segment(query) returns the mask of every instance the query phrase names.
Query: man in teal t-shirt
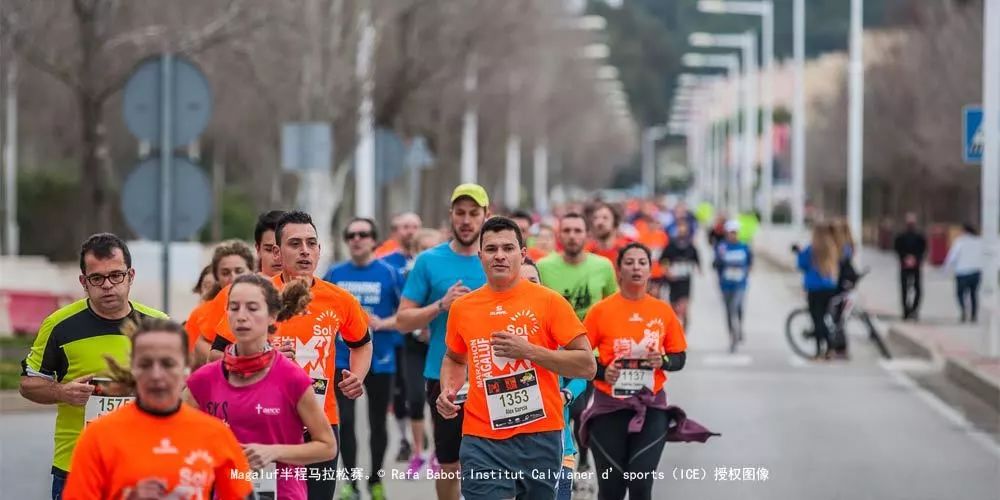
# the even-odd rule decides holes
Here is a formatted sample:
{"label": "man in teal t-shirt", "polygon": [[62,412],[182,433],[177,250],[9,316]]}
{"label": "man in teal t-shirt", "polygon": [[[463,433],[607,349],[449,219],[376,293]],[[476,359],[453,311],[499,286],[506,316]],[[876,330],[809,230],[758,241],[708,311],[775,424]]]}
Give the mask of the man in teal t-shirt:
{"label": "man in teal t-shirt", "polygon": [[558,292],[572,305],[581,321],[593,305],[617,291],[616,276],[613,263],[605,258],[583,250],[586,239],[586,221],[580,214],[570,213],[560,219],[559,236],[563,250],[562,254],[552,253],[537,263],[542,284],[547,287]]}

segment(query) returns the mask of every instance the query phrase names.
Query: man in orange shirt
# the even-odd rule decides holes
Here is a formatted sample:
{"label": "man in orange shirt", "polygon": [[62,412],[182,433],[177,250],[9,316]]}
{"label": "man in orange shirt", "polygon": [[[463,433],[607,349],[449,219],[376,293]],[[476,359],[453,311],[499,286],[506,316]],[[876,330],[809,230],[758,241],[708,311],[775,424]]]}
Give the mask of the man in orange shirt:
{"label": "man in orange shirt", "polygon": [[621,218],[618,212],[611,205],[601,202],[594,206],[590,215],[590,228],[592,237],[585,250],[606,258],[613,264],[617,261],[619,250],[632,241],[619,233]]}
{"label": "man in orange shirt", "polygon": [[[363,392],[362,383],[370,368],[372,349],[366,314],[357,299],[347,291],[315,276],[316,267],[320,257],[320,245],[315,227],[310,216],[304,212],[292,211],[284,214],[278,221],[275,234],[283,271],[271,279],[279,290],[292,280],[303,280],[309,283],[312,299],[304,313],[277,324],[277,331],[270,336],[272,345],[294,344],[294,359],[313,379],[313,388],[336,435],[339,419],[332,383],[348,398],[357,399]],[[336,470],[338,460],[336,456],[333,460],[309,465],[309,498],[332,499],[336,484],[336,476],[323,473],[325,469]],[[349,369],[335,374],[335,338],[341,336],[351,351]],[[222,322],[212,350],[222,351],[236,340],[227,321]],[[313,474],[314,469],[322,475]]]}
{"label": "man in orange shirt", "polygon": [[395,216],[392,221],[390,238],[384,242],[375,249],[375,254],[376,258],[382,258],[398,250],[409,248],[416,233],[422,226],[422,222],[420,218],[417,214],[411,212],[407,212]]}
{"label": "man in orange shirt", "polygon": [[462,494],[467,498],[554,498],[562,463],[563,398],[558,376],[592,379],[597,368],[585,330],[571,306],[557,293],[520,277],[520,268],[526,252],[520,230],[513,220],[495,216],[485,222],[480,233],[480,258],[488,284],[454,301],[448,321],[446,339],[447,351],[441,367],[442,392],[436,402],[437,409],[445,419],[455,418],[460,410],[456,395],[469,376],[469,388],[464,410],[463,435],[460,453]]}

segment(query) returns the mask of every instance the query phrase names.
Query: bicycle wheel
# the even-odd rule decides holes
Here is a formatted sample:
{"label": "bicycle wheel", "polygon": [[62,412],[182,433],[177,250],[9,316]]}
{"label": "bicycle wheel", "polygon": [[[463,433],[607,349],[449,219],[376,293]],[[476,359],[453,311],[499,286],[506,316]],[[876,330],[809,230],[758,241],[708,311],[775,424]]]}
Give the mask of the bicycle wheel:
{"label": "bicycle wheel", "polygon": [[798,355],[804,358],[811,359],[817,354],[812,320],[808,308],[801,308],[791,312],[787,318],[785,327],[787,340],[793,352]]}

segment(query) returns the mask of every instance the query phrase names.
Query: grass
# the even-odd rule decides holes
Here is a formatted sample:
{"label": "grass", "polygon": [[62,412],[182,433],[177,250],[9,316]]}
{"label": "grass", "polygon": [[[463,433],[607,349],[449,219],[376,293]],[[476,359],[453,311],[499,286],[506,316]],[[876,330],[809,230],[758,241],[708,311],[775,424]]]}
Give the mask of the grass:
{"label": "grass", "polygon": [[21,375],[21,367],[19,362],[10,361],[4,360],[6,361],[0,361],[0,390],[14,390],[18,389]]}
{"label": "grass", "polygon": [[34,341],[35,337],[34,335],[0,335],[0,347],[17,347],[30,348]]}

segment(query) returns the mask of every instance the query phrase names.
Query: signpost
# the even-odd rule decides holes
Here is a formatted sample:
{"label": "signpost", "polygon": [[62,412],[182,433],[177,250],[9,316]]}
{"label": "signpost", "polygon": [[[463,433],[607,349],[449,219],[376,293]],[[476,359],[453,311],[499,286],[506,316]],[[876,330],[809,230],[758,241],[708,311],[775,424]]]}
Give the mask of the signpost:
{"label": "signpost", "polygon": [[135,232],[145,237],[158,236],[162,244],[162,277],[163,311],[169,313],[170,298],[169,249],[171,240],[190,237],[206,223],[211,203],[211,194],[206,177],[200,168],[182,158],[174,158],[173,150],[194,140],[203,132],[209,121],[212,109],[211,89],[206,76],[192,63],[168,53],[145,60],[139,64],[124,87],[123,112],[126,125],[136,137],[158,148],[158,161],[152,157],[141,161],[130,175],[122,192],[122,205],[127,221]]}
{"label": "signpost", "polygon": [[985,143],[985,132],[982,126],[983,120],[983,110],[981,106],[970,106],[963,107],[963,161],[967,164],[979,164],[982,162]]}

